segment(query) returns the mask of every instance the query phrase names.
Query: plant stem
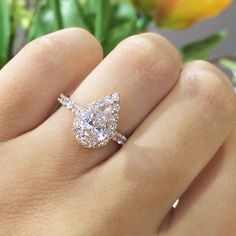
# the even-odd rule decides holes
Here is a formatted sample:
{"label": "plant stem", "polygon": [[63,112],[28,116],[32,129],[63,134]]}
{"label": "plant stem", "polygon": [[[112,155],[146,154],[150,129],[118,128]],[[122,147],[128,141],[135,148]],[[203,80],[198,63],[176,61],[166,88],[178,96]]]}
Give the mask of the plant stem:
{"label": "plant stem", "polygon": [[222,58],[228,59],[229,60],[236,61],[236,55],[227,55],[223,56],[215,58],[208,60],[210,62],[214,64],[218,63]]}
{"label": "plant stem", "polygon": [[[233,77],[230,78],[231,81],[234,86],[236,86],[236,76],[235,78],[236,74],[234,73],[236,73],[235,69],[236,61],[236,55],[228,55],[224,56],[216,58],[210,60],[208,61],[214,64],[218,65],[232,72]],[[223,61],[226,61],[224,64]],[[232,62],[232,66],[231,64]]]}
{"label": "plant stem", "polygon": [[77,0],[73,0],[74,2],[74,4],[77,8],[78,15],[78,19],[80,23],[80,27],[81,27],[90,31],[91,33],[92,31],[89,27],[89,25],[87,21],[86,23],[86,18],[85,14],[86,15],[83,8],[83,4]]}
{"label": "plant stem", "polygon": [[63,27],[63,22],[61,14],[60,5],[60,0],[51,0],[50,3],[51,6],[54,11],[56,17],[58,28],[58,29],[62,29]]}
{"label": "plant stem", "polygon": [[9,41],[11,36],[11,32],[10,13],[10,6],[8,2],[9,1],[0,1],[0,41],[0,68],[4,66],[7,62],[9,59],[10,46]]}
{"label": "plant stem", "polygon": [[97,39],[102,43],[106,36],[106,34],[110,18],[110,12],[111,2],[107,0],[96,0],[96,4],[95,7],[96,11],[95,25],[95,32],[94,32]]}

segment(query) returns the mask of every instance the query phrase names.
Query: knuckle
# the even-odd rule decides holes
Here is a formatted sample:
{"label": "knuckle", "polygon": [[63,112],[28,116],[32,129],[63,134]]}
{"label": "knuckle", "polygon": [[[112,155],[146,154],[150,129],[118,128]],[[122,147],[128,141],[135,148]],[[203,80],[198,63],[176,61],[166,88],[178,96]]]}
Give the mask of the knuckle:
{"label": "knuckle", "polygon": [[27,45],[26,45],[25,49],[25,53],[27,56],[28,62],[29,60],[31,64],[35,64],[39,66],[41,71],[42,75],[46,75],[50,73],[59,67],[61,62],[59,55],[61,52],[62,54],[62,48],[65,52],[65,48],[62,42],[52,37],[44,36],[34,40]]}
{"label": "knuckle", "polygon": [[133,64],[133,66],[139,69],[141,69],[145,68],[145,69],[155,62],[157,58],[155,56],[156,49],[152,42],[148,39],[138,35],[136,36],[132,36],[123,41],[120,45],[123,50],[124,52],[125,50],[125,56],[127,57],[127,61],[128,61]]}
{"label": "knuckle", "polygon": [[119,53],[122,58],[125,58],[124,63],[128,63],[130,68],[132,68],[134,72],[144,75],[147,81],[154,80],[156,79],[157,74],[168,75],[168,77],[173,75],[173,77],[177,78],[181,67],[181,62],[179,58],[177,63],[173,56],[172,56],[170,52],[170,47],[171,49],[170,43],[163,43],[163,41],[168,41],[160,36],[149,33],[138,35],[129,37],[120,43],[117,49],[119,49]]}
{"label": "knuckle", "polygon": [[23,51],[24,55],[27,57],[27,61],[31,64],[37,65],[40,70],[42,76],[50,74],[54,71],[63,69],[65,65],[69,65],[70,69],[76,65],[76,61],[81,59],[82,55],[84,59],[84,63],[90,63],[95,64],[102,59],[102,50],[100,45],[96,39],[90,33],[83,29],[77,28],[69,28],[62,30],[38,38],[32,41],[26,45]]}
{"label": "knuckle", "polygon": [[172,62],[178,67],[182,67],[182,60],[181,56],[179,52],[173,44],[167,39],[161,35],[154,33],[153,33],[147,32],[149,33],[144,33],[140,35],[150,40],[151,40],[154,45],[155,46],[159,45],[158,49],[160,52],[162,51],[166,54],[168,55],[168,59],[173,61]]}
{"label": "knuckle", "polygon": [[183,79],[184,85],[187,89],[191,96],[196,95],[199,99],[199,105],[204,108],[205,111],[210,112],[212,111],[215,116],[218,113],[222,113],[226,114],[231,115],[236,112],[236,98],[231,85],[227,77],[218,69],[214,66],[207,62],[203,61],[196,61],[190,63],[186,65],[185,70],[183,73]]}
{"label": "knuckle", "polygon": [[[73,27],[62,30],[62,31],[66,31],[68,34],[73,35],[74,35],[75,39],[74,44],[77,45],[78,45],[78,41],[81,44],[83,44],[85,49],[87,52],[87,54],[91,54],[95,59],[98,58],[100,62],[101,59],[102,61],[103,55],[103,49],[101,45],[94,35],[93,35],[89,32],[87,30],[80,28]],[[70,47],[72,48],[70,49],[74,51],[74,47]]]}
{"label": "knuckle", "polygon": [[60,31],[62,31],[73,34],[82,35],[82,37],[93,38],[95,40],[96,40],[94,36],[88,31],[82,28],[74,27],[69,27],[71,28],[67,28]]}

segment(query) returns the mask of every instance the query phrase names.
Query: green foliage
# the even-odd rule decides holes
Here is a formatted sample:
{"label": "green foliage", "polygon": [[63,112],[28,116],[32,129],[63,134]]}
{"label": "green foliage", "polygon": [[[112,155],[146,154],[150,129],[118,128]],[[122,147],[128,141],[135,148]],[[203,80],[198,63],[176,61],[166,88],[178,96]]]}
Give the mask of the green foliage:
{"label": "green foliage", "polygon": [[219,60],[219,64],[226,69],[227,69],[232,72],[233,76],[232,81],[235,86],[236,86],[236,60],[235,62],[236,58],[231,59],[233,60],[229,59],[223,58]]}
{"label": "green foliage", "polygon": [[143,31],[151,20],[148,16],[143,16],[137,17],[137,12],[130,3],[116,3],[109,0],[41,0],[37,2],[37,9],[29,33],[28,39],[29,41],[47,33],[55,31],[62,28],[71,27],[80,27],[89,30],[101,43],[106,54],[110,52],[120,41],[129,36]]}
{"label": "green foliage", "polygon": [[184,46],[180,49],[183,59],[184,62],[187,62],[196,59],[203,59],[207,58],[210,52],[218,46],[219,46],[220,43],[226,39],[228,35],[228,31],[224,29],[216,33],[198,41],[193,42]]}
{"label": "green foliage", "polygon": [[137,17],[137,13],[133,7],[129,4],[124,3],[114,6],[114,9],[112,9],[113,13],[115,16],[115,20],[110,23],[111,25],[104,38],[102,42],[102,44],[104,47],[105,54],[107,54],[121,41],[129,36],[143,32],[151,20],[148,16],[144,15]]}
{"label": "green foliage", "polygon": [[[31,0],[35,6],[33,9],[26,8],[25,4],[25,0],[0,0],[0,68],[5,65],[14,53],[13,46],[19,27],[24,29],[26,37],[25,43],[43,35],[68,27],[81,27],[91,32],[101,43],[104,49],[106,55],[121,41],[127,37],[144,31],[152,20],[149,16],[138,13],[130,1],[123,0]],[[228,35],[226,29],[201,40],[186,45],[180,49],[185,62],[195,59],[203,59],[207,58],[210,52],[220,44]]]}
{"label": "green foliage", "polygon": [[95,16],[95,23],[94,34],[97,39],[101,42],[103,42],[109,29],[109,23],[112,19],[112,9],[113,11],[112,5],[109,0],[96,0],[95,2],[94,0]]}
{"label": "green foliage", "polygon": [[36,38],[54,31],[58,30],[62,28],[62,23],[60,11],[60,1],[54,0],[41,0],[37,2],[35,14],[28,34],[28,41],[30,41]]}
{"label": "green foliage", "polygon": [[[74,27],[78,27],[83,28],[87,30],[91,31],[91,29],[88,21],[86,18],[84,10],[81,4],[78,0],[62,0],[60,1],[62,21],[63,28]],[[86,20],[86,24],[85,22]]]}
{"label": "green foliage", "polygon": [[4,65],[6,64],[9,59],[9,58],[10,52],[9,54],[10,46],[11,29],[10,18],[10,6],[9,2],[0,0],[0,68]]}
{"label": "green foliage", "polygon": [[221,64],[219,65],[221,65],[227,69],[231,70],[233,73],[236,73],[236,62],[229,59],[222,58],[219,63]]}

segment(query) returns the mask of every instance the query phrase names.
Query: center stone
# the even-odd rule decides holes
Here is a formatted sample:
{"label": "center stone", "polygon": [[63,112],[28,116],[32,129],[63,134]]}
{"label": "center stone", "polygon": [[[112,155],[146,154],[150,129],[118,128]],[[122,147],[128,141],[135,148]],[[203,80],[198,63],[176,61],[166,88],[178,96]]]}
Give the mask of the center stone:
{"label": "center stone", "polygon": [[107,132],[106,125],[106,120],[104,116],[98,113],[97,113],[88,112],[81,116],[83,118],[79,117],[79,125],[86,133],[89,137],[99,141],[100,142],[104,140],[107,136],[106,130]]}
{"label": "center stone", "polygon": [[76,115],[74,120],[73,129],[75,135],[78,141],[82,144],[87,147],[98,147],[102,146],[106,144],[114,137],[117,125],[118,118],[119,104],[119,100],[112,99],[112,95],[110,95],[91,104],[80,110]]}

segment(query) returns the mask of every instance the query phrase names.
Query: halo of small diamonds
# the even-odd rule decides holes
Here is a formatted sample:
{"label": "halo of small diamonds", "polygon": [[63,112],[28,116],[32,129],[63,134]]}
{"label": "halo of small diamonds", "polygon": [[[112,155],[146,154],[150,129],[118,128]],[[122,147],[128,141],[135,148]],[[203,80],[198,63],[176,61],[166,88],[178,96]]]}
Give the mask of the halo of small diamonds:
{"label": "halo of small diamonds", "polygon": [[73,125],[73,132],[75,136],[79,143],[88,148],[97,148],[105,145],[112,139],[120,144],[124,144],[127,139],[116,131],[118,119],[119,119],[118,113],[120,109],[120,97],[118,93],[113,93],[88,105],[84,107],[80,107],[69,98],[63,95],[58,99],[61,104],[70,110],[75,114]]}

